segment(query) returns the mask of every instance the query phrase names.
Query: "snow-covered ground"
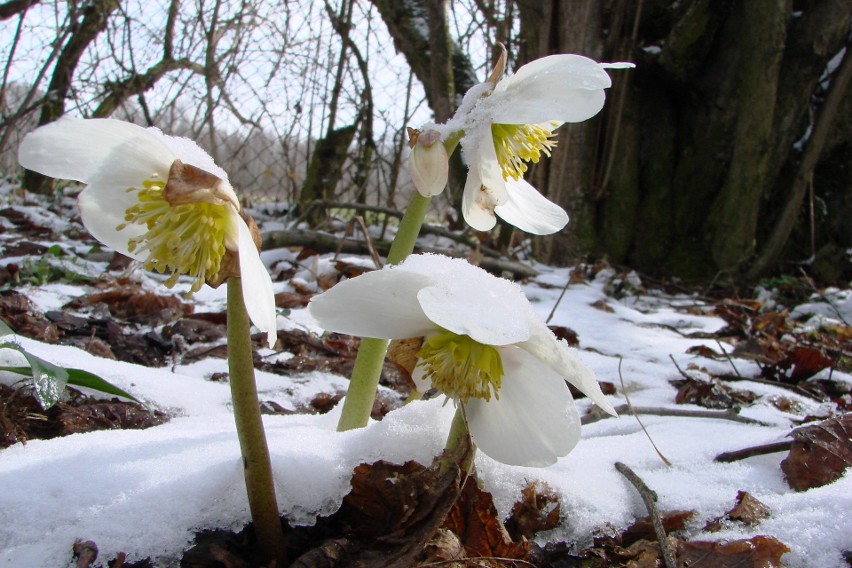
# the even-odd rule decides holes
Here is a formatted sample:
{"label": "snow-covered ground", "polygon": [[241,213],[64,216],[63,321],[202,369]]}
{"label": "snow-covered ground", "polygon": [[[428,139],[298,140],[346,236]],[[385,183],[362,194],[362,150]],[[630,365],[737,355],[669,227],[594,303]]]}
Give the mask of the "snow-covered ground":
{"label": "snow-covered ground", "polygon": [[[73,541],[80,539],[96,541],[103,564],[123,550],[131,561],[150,556],[165,566],[175,565],[199,528],[241,528],[249,521],[237,438],[230,410],[228,384],[207,380],[212,371],[227,371],[224,359],[210,359],[189,365],[156,369],[95,357],[78,348],[45,344],[17,336],[23,348],[51,362],[92,371],[148,403],[175,416],[168,423],[145,430],[100,431],[44,441],[35,440],[0,451],[0,566],[22,567],[69,566]],[[505,517],[529,480],[544,480],[561,495],[562,524],[538,539],[588,546],[595,531],[616,532],[647,514],[640,497],[613,465],[618,461],[628,464],[657,493],[660,510],[695,510],[687,537],[710,540],[747,538],[759,534],[775,536],[792,550],[782,558],[789,567],[846,567],[842,552],[852,550],[852,473],[830,485],[798,493],[788,487],[779,465],[783,452],[726,464],[712,461],[721,452],[782,440],[805,414],[827,414],[815,401],[768,385],[743,381],[735,385],[759,394],[759,399],[740,413],[768,425],[754,425],[716,419],[652,416],[640,417],[655,443],[673,465],[663,464],[634,416],[607,418],[583,427],[583,439],[572,453],[545,470],[506,466],[478,453],[477,472]],[[697,298],[634,294],[617,299],[604,291],[614,274],[605,269],[593,280],[570,285],[549,324],[569,327],[579,334],[578,356],[604,381],[616,383],[619,393],[610,397],[614,406],[624,403],[618,369],[634,406],[675,407],[672,381],[681,377],[670,356],[684,369],[692,363],[711,372],[730,372],[730,364],[685,352],[698,344],[719,350],[715,341],[687,338],[688,333],[721,329],[725,322],[702,311]],[[375,460],[428,462],[443,448],[454,410],[439,399],[410,404],[359,431],[335,432],[339,407],[325,415],[277,415],[264,417],[282,513],[294,524],[312,524],[316,516],[334,513],[347,491],[354,466]],[[259,372],[261,398],[292,408],[317,393],[344,391],[347,381],[342,377],[316,372],[294,378]],[[733,524],[721,532],[703,533],[704,524],[733,508],[739,490],[747,491],[771,508],[770,517],[751,527]],[[537,265],[540,275],[523,287],[542,319],[552,312],[570,271]],[[51,284],[19,288],[43,310],[56,309],[86,287]],[[279,315],[279,328],[297,327],[321,334],[304,309]],[[203,310],[224,310],[224,290],[203,289],[195,298]],[[769,400],[780,394],[799,403],[797,415],[780,412]],[[746,360],[735,360],[743,376],[756,376],[759,368]],[[266,263],[291,257],[286,250],[263,253]],[[136,272],[145,287],[157,288],[157,280]],[[0,350],[0,363],[14,359],[15,353]],[[591,403],[584,398],[577,403],[583,415]],[[852,376],[834,372],[833,378],[852,382]],[[276,292],[288,290],[288,282],[277,282]],[[308,280],[314,260],[304,261]],[[0,374],[9,384],[19,377]]]}

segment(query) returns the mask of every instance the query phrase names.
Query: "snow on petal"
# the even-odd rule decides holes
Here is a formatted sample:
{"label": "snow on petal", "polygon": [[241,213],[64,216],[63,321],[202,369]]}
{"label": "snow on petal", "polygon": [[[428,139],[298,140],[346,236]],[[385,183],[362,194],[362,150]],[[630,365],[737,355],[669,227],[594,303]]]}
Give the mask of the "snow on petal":
{"label": "snow on petal", "polygon": [[389,267],[384,269],[363,274],[353,279],[340,282],[322,294],[313,297],[308,307],[309,313],[323,329],[355,336],[388,339],[399,339],[423,336],[436,330],[436,325],[425,316],[417,301],[417,292],[433,283],[432,279],[425,275]]}
{"label": "snow on petal", "polygon": [[435,255],[413,255],[401,265],[401,269],[410,270],[429,275],[433,283],[418,292],[417,299],[424,314],[433,322],[442,328],[460,335],[466,335],[478,342],[487,345],[500,346],[526,341],[530,336],[529,317],[533,317],[531,307],[518,284],[494,276],[462,259],[452,259]]}
{"label": "snow on petal", "polygon": [[249,317],[253,324],[261,331],[267,334],[267,343],[271,349],[277,340],[277,316],[273,288],[271,278],[259,255],[258,251],[246,222],[234,211],[232,217],[238,232],[238,250],[243,299]]}
{"label": "snow on petal", "polygon": [[479,449],[494,460],[511,465],[535,467],[545,467],[556,462],[558,458],[567,455],[580,439],[580,420],[569,390],[560,376],[551,368],[526,351],[513,347],[500,348],[505,373],[499,393],[499,399],[488,401],[473,398],[465,404],[465,411],[470,431],[474,442]]}
{"label": "snow on petal", "polygon": [[149,179],[153,174],[168,175],[168,169],[175,157],[160,139],[142,127],[123,121],[111,119],[85,119],[65,117],[36,129],[25,137],[18,150],[19,161],[23,167],[53,177],[91,183],[93,177],[103,169],[117,171],[137,179]]}
{"label": "snow on petal", "polygon": [[549,235],[562,229],[570,221],[564,209],[549,200],[542,195],[531,185],[522,179],[516,180],[511,179],[506,182],[509,199],[506,203],[495,207],[495,213],[508,223],[528,233],[539,235]]}

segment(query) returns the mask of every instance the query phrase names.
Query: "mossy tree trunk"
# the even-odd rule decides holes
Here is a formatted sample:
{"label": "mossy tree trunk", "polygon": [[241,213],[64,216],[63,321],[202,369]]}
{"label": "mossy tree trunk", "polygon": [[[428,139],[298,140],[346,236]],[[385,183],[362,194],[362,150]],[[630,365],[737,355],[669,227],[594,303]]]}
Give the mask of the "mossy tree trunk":
{"label": "mossy tree trunk", "polygon": [[[800,225],[804,220],[801,192],[791,187],[804,159],[814,160],[816,180],[821,166],[849,155],[842,150],[852,145],[852,131],[829,125],[824,136],[834,133],[829,146],[815,157],[806,150],[832,82],[841,77],[836,64],[852,30],[852,3],[842,0],[818,0],[794,5],[784,0],[695,0],[684,2],[662,0],[628,1],[554,0],[545,3],[518,0],[522,37],[528,39],[518,64],[552,53],[579,53],[601,61],[629,59],[637,64],[636,70],[610,70],[614,83],[602,114],[587,122],[561,127],[555,156],[532,170],[532,183],[567,209],[572,220],[564,231],[545,240],[539,251],[546,261],[568,264],[585,255],[603,256],[650,273],[673,274],[689,278],[711,277],[720,272],[757,277],[774,267],[781,255],[754,270],[756,259],[776,233],[776,223],[789,221],[791,207]],[[842,213],[840,209],[826,212],[828,223]],[[839,104],[831,116],[843,117],[846,106]],[[843,199],[824,198],[825,203],[844,203]],[[816,200],[825,191],[815,186]]]}

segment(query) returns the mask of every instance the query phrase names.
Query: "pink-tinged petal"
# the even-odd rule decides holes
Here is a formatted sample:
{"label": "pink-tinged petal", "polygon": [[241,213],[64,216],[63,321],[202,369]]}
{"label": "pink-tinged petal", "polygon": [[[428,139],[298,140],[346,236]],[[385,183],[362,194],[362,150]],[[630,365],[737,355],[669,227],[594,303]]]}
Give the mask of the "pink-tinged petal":
{"label": "pink-tinged petal", "polygon": [[591,370],[583,364],[571,353],[571,349],[566,342],[558,340],[546,325],[541,321],[532,326],[532,333],[529,340],[517,345],[521,348],[539,359],[585,394],[606,412],[613,416],[617,415],[614,408],[602,392],[599,384]]}
{"label": "pink-tinged petal", "polygon": [[231,217],[238,231],[238,250],[243,297],[246,310],[252,323],[262,332],[267,333],[267,343],[271,349],[277,340],[277,316],[273,288],[271,278],[259,255],[250,231],[244,220],[235,211]]}
{"label": "pink-tinged petal", "polygon": [[167,176],[169,168],[175,157],[158,137],[139,126],[123,121],[108,119],[82,119],[66,117],[41,127],[26,136],[19,147],[19,161],[23,167],[56,178],[92,183],[93,178],[103,170],[120,170],[126,178],[135,179],[137,184],[155,174]]}
{"label": "pink-tinged petal", "polygon": [[479,176],[470,171],[468,175],[463,194],[462,211],[465,221],[474,229],[480,231],[489,231],[496,225],[496,218],[494,214],[494,209],[496,206],[496,201],[487,189],[482,184]]}
{"label": "pink-tinged petal", "polygon": [[417,293],[433,281],[428,276],[392,268],[366,273],[352,279],[341,282],[325,292],[313,298],[308,307],[309,313],[324,330],[357,336],[385,339],[400,339],[423,336],[436,331],[436,326],[423,312],[417,300]]}
{"label": "pink-tinged petal", "polygon": [[433,283],[419,291],[417,298],[424,314],[433,322],[442,328],[460,335],[466,335],[483,344],[500,346],[525,341],[530,337],[530,318],[534,317],[534,312],[518,284],[494,276],[462,259],[453,259],[437,255],[413,255],[402,264],[400,270],[410,270],[429,275]]}
{"label": "pink-tinged petal", "polygon": [[580,422],[579,415],[573,404],[570,392],[561,377],[548,366],[522,349],[507,347],[500,350],[505,373],[503,377],[498,399],[489,400],[471,399],[464,405],[470,431],[474,442],[479,449],[494,460],[511,465],[535,467],[545,467],[556,462],[558,458],[566,455],[576,446],[580,436]]}
{"label": "pink-tinged petal", "polygon": [[567,213],[560,207],[543,196],[531,185],[522,179],[518,180],[511,179],[506,182],[509,199],[506,203],[496,206],[495,213],[505,221],[528,233],[539,235],[548,235],[559,231],[567,224],[569,219]]}

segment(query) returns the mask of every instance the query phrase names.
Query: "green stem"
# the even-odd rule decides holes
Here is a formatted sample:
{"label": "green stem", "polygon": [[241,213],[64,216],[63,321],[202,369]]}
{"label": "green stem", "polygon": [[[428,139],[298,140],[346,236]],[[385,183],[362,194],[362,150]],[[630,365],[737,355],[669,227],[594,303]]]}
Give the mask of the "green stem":
{"label": "green stem", "polygon": [[[369,421],[389,341],[385,339],[363,338],[356,359],[338,425],[338,432],[365,427]],[[401,221],[387,257],[387,263],[393,265],[403,262],[413,251],[431,200],[416,192]],[[455,151],[464,133],[459,132],[452,135],[444,144],[449,155]]]}
{"label": "green stem", "polygon": [[[385,339],[363,338],[356,359],[338,425],[338,432],[365,427],[368,423],[372,409],[389,341]],[[415,243],[430,203],[430,199],[416,192],[401,221],[387,258],[388,264],[400,264],[414,249]]]}
{"label": "green stem", "polygon": [[468,427],[464,415],[463,408],[460,404],[456,410],[454,417],[448,436],[444,454],[448,459],[441,467],[441,473],[452,463],[457,463],[464,477],[470,472],[472,467],[476,449],[471,439]]}
{"label": "green stem", "polygon": [[227,328],[230,383],[234,416],[242,455],[246,487],[252,520],[262,554],[270,560],[274,559],[278,566],[288,566],[284,545],[284,537],[280,521],[269,453],[262,422],[254,372],[250,331],[250,322],[243,300],[241,280],[233,276],[227,283]]}

